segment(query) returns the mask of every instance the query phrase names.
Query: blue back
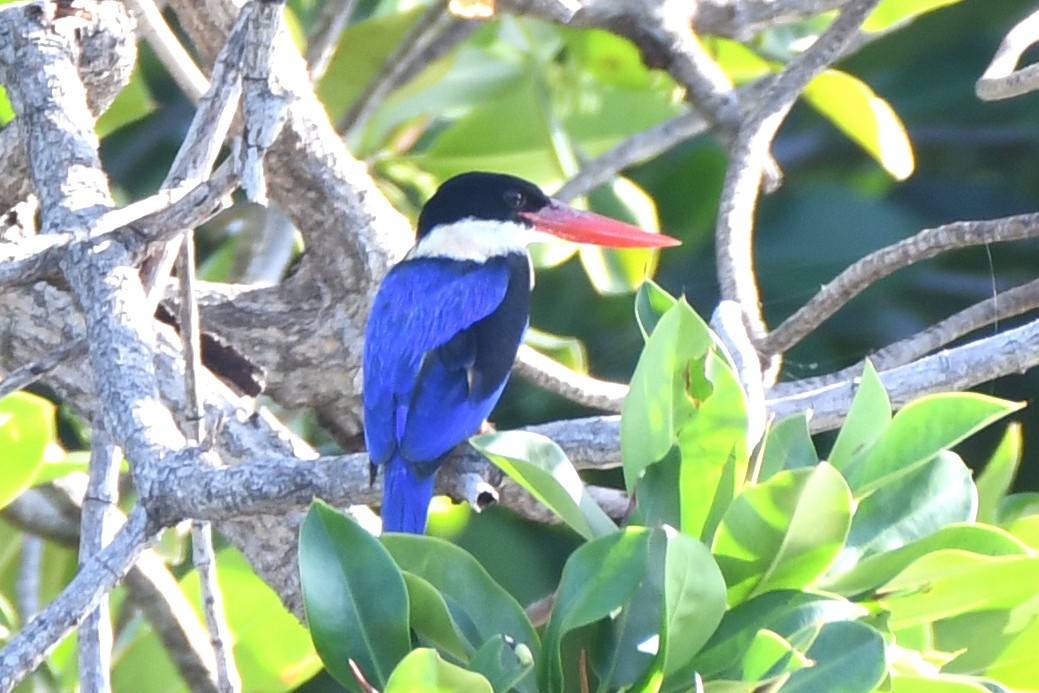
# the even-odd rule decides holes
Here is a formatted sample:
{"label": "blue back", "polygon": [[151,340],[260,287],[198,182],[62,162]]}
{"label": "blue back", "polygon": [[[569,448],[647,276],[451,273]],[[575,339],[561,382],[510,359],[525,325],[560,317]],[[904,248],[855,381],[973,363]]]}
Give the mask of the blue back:
{"label": "blue back", "polygon": [[529,263],[525,254],[516,253],[479,262],[424,257],[403,261],[390,271],[377,293],[367,327],[363,362],[365,438],[372,464],[383,465],[400,458],[412,476],[425,477],[433,473],[448,452],[475,432],[492,411],[504,387],[528,321],[530,293]]}

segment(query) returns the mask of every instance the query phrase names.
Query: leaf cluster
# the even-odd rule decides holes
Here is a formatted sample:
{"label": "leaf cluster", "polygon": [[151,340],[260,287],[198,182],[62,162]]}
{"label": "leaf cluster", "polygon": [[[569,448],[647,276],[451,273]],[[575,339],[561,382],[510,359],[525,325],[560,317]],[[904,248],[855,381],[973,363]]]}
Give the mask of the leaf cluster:
{"label": "leaf cluster", "polygon": [[536,629],[521,606],[470,553],[439,538],[393,535],[377,538],[325,505],[314,506],[301,531],[300,562],[308,615],[317,651],[334,677],[353,691],[362,679],[377,690],[534,691],[620,690],[643,691],[1002,691],[1039,681],[1039,667],[1029,653],[1039,642],[1034,586],[1039,576],[1034,498],[1007,494],[1020,457],[1019,431],[1013,425],[978,481],[952,448],[970,434],[1018,410],[1021,405],[978,394],[954,393],[921,397],[893,415],[886,393],[871,366],[864,372],[851,413],[825,459],[819,458],[803,415],[771,425],[761,441],[747,440],[747,406],[728,354],[689,305],[648,283],[638,295],[636,312],[646,340],[621,421],[624,483],[634,502],[622,527],[604,514],[561,449],[548,439],[519,431],[476,436],[472,444],[556,514],[583,542],[566,558],[548,621]]}

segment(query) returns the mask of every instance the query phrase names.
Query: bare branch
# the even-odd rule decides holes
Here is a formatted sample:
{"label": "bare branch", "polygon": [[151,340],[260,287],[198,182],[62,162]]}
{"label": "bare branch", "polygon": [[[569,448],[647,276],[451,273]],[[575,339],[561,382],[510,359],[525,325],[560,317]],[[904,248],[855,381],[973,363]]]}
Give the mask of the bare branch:
{"label": "bare branch", "polygon": [[610,412],[619,412],[624,398],[627,394],[628,388],[626,384],[602,381],[574,371],[524,344],[519,350],[514,368],[518,374],[546,389],[577,403]]}
{"label": "bare branch", "polygon": [[306,55],[311,80],[316,83],[323,77],[329,65],[337,47],[341,33],[348,24],[356,6],[358,0],[328,0],[322,7],[321,15],[315,24],[315,32],[309,37]]}
{"label": "bare branch", "polygon": [[133,513],[126,524],[119,530],[111,543],[88,560],[60,594],[42,611],[9,640],[0,652],[0,693],[9,693],[29,672],[33,671],[71,630],[79,625],[90,611],[96,608],[102,598],[122,579],[144,549],[157,539],[156,529],[149,525],[145,511],[139,507]]}
{"label": "bare branch", "polygon": [[899,269],[950,250],[989,243],[1025,239],[1039,235],[1039,214],[1027,214],[986,221],[974,221],[958,222],[920,231],[913,236],[869,254],[848,267],[827,284],[810,300],[762,340],[759,349],[767,355],[783,353],[810,333],[851,299],[875,282]]}
{"label": "bare branch", "polygon": [[176,83],[192,103],[197,103],[209,89],[209,81],[171,30],[162,15],[161,11],[153,0],[126,0],[138,22],[138,28]]}
{"label": "bare branch", "polygon": [[1033,64],[1017,69],[1018,62],[1027,49],[1039,41],[1039,10],[1021,21],[1006,35],[985,72],[976,84],[976,94],[981,99],[990,101],[1010,98],[1034,91],[1039,89],[1039,65]]}
{"label": "bare branch", "polygon": [[836,59],[856,34],[861,23],[877,4],[878,0],[850,0],[828,29],[806,50],[791,61],[771,84],[758,109],[741,123],[738,136],[732,150],[722,194],[716,231],[716,254],[722,298],[737,302],[744,314],[752,339],[760,339],[766,332],[753,265],[753,240],[754,216],[763,176],[769,161],[771,142],[793,104],[810,80]]}

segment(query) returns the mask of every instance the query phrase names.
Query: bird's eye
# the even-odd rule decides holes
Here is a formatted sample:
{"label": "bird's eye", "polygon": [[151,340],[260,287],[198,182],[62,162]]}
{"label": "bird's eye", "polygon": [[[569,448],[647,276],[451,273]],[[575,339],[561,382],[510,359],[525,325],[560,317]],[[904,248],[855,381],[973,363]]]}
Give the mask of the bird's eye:
{"label": "bird's eye", "polygon": [[504,201],[507,207],[512,210],[518,210],[522,209],[526,201],[524,194],[517,190],[508,190],[503,194]]}

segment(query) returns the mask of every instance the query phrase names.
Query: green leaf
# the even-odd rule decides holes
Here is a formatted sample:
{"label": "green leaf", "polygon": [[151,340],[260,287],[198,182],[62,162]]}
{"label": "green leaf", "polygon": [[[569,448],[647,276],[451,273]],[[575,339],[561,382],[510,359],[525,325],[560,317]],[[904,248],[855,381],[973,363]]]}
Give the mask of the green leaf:
{"label": "green leaf", "polygon": [[715,632],[726,611],[726,587],[722,573],[710,551],[700,542],[683,534],[668,533],[664,579],[664,626],[662,635],[661,668],[665,678],[688,665]]}
{"label": "green leaf", "polygon": [[0,127],[4,126],[11,122],[14,118],[15,114],[7,96],[6,92],[2,85],[0,85]]}
{"label": "green leaf", "polygon": [[991,689],[966,677],[952,676],[933,676],[893,675],[891,679],[891,693],[991,693]]}
{"label": "green leaf", "polygon": [[639,288],[636,294],[635,303],[635,315],[644,339],[648,339],[662,316],[676,304],[676,299],[669,294],[651,279],[647,279]]}
{"label": "green leaf", "polygon": [[766,591],[808,587],[829,568],[843,545],[851,522],[851,493],[840,474],[828,463],[820,463],[817,467],[780,472],[764,483],[744,490],[731,504],[720,525],[713,549],[726,580],[730,604],[737,604]]}
{"label": "green leaf", "polygon": [[999,445],[976,480],[978,495],[978,508],[977,519],[982,522],[997,522],[999,508],[1005,497],[1010,491],[1021,462],[1022,452],[1022,431],[1020,423],[1010,423]]}
{"label": "green leaf", "polygon": [[511,431],[474,436],[470,441],[473,446],[581,535],[588,539],[616,531],[617,527],[588,493],[576,470],[558,445],[544,436],[524,431]]}
{"label": "green leaf", "polygon": [[15,392],[0,400],[0,473],[0,508],[5,507],[33,483],[45,460],[45,454],[49,446],[55,444],[56,430],[54,420],[55,406],[47,400],[27,392]]}
{"label": "green leaf", "polygon": [[577,63],[579,68],[592,76],[600,82],[632,89],[648,89],[656,86],[657,75],[647,67],[637,46],[630,41],[618,35],[604,30],[591,29],[589,30],[569,30],[563,34],[572,59]]}
{"label": "green leaf", "polygon": [[389,553],[378,540],[352,520],[319,501],[311,506],[301,529],[299,551],[301,581],[307,617],[316,649],[329,672],[343,685],[352,690],[360,690],[348,664],[349,660],[355,661],[369,682],[380,688],[385,685],[392,670],[410,649],[408,596],[404,579]]}
{"label": "green leaf", "polygon": [[474,649],[463,640],[462,630],[456,622],[446,601],[432,584],[418,576],[410,573],[403,573],[409,597],[409,617],[410,627],[419,637],[461,661],[466,661]]}
{"label": "green leaf", "polygon": [[575,337],[557,335],[534,328],[528,328],[524,339],[525,343],[556,361],[579,373],[588,373],[587,355],[583,342]]}
{"label": "green leaf", "polygon": [[658,322],[642,353],[622,410],[621,443],[626,487],[632,492],[647,468],[665,457],[677,442],[682,456],[679,486],[668,491],[679,494],[681,506],[681,530],[695,537],[710,536],[735,492],[745,479],[748,460],[746,434],[746,402],[737,378],[706,325],[684,301],[680,300]]}
{"label": "green leaf", "polygon": [[795,670],[782,688],[784,693],[817,693],[821,691],[840,691],[844,693],[870,693],[884,679],[887,669],[884,640],[880,632],[866,624],[855,621],[842,621],[824,624],[805,654],[815,665]]}
{"label": "green leaf", "polygon": [[497,635],[488,640],[473,656],[470,662],[470,669],[483,675],[490,682],[495,693],[506,693],[514,688],[533,670],[534,664],[533,653],[524,645],[502,635]]}
{"label": "green leaf", "polygon": [[804,412],[783,420],[770,427],[764,438],[762,462],[758,474],[758,481],[765,481],[781,471],[817,466],[819,459],[808,426],[808,417]]}
{"label": "green leaf", "polygon": [[808,85],[803,93],[806,100],[841,131],[860,146],[897,180],[903,180],[912,174],[915,165],[913,149],[904,125],[888,103],[876,95],[867,84],[846,73],[830,69],[816,76]]}
{"label": "green leaf", "polygon": [[[1006,609],[972,612],[933,624],[934,646],[959,655],[942,668],[943,673],[991,677],[983,680],[988,689],[999,691],[1033,690],[1039,678],[1039,659],[1034,655],[1039,641],[1039,620],[1035,616],[1035,609],[1027,603]],[[993,679],[1004,687],[993,687]]]}
{"label": "green leaf", "polygon": [[908,473],[944,449],[950,448],[975,432],[1021,408],[1023,404],[1003,400],[975,393],[964,392],[929,395],[910,402],[895,415],[890,425],[878,439],[865,457],[845,470],[845,475],[856,496],[860,498],[871,491]]}
{"label": "green leaf", "polygon": [[156,110],[156,104],[138,65],[134,70],[128,83],[119,93],[107,110],[97,119],[96,128],[98,138],[103,138],[122,127],[145,117]]}
{"label": "green leaf", "polygon": [[877,33],[889,30],[901,24],[906,23],[925,13],[960,2],[962,0],[882,0],[864,22],[861,30],[870,33]]}
{"label": "green leaf", "polygon": [[[475,651],[493,637],[500,635],[507,636],[537,656],[540,648],[537,636],[523,609],[507,591],[494,581],[473,556],[461,548],[438,538],[404,534],[386,534],[380,539],[401,570],[421,578],[432,586],[446,603],[456,629],[469,651]],[[527,684],[516,686],[520,691],[533,691],[533,681],[528,678]]]}
{"label": "green leaf", "polygon": [[863,559],[847,572],[829,575],[821,584],[822,588],[840,594],[851,596],[865,593],[887,582],[920,557],[939,550],[956,548],[964,551],[991,556],[1020,555],[1027,554],[1029,548],[1005,530],[983,525],[952,524],[944,527],[932,534],[895,550],[873,555]]}
{"label": "green leaf", "polygon": [[568,559],[560,579],[555,608],[544,634],[543,662],[538,669],[538,690],[542,693],[562,691],[564,686],[561,653],[562,640],[569,632],[605,618],[627,603],[635,593],[646,572],[651,531],[645,528],[628,528],[599,538],[580,547]]}
{"label": "green leaf", "polygon": [[1022,606],[1016,618],[1033,618],[1039,614],[1039,603],[1034,599],[1036,586],[1039,582],[1039,556],[984,556],[953,549],[932,552],[919,558],[881,588],[878,600],[890,613],[891,628],[897,629],[928,623],[966,613]]}
{"label": "green leaf", "polygon": [[970,470],[956,454],[944,450],[931,460],[892,483],[882,486],[861,501],[856,511],[846,543],[832,569],[835,574],[847,570],[862,559],[871,555],[894,550],[934,533],[949,524],[974,521],[977,505],[977,492],[974,486]]}
{"label": "green leaf", "polygon": [[743,681],[758,681],[790,672],[813,664],[805,656],[779,635],[767,629],[762,629],[757,632],[746,651],[743,661]]}
{"label": "green leaf", "polygon": [[861,618],[868,614],[865,607],[840,598],[797,590],[781,590],[763,594],[736,606],[727,612],[711,639],[683,673],[690,677],[694,671],[712,679],[738,677],[742,671],[744,655],[759,631],[767,629],[788,640],[808,627],[820,628],[822,624]]}
{"label": "green leaf", "polygon": [[[659,256],[659,249],[618,249],[589,245],[581,245],[579,255],[583,266],[593,285],[600,294],[607,295],[627,294],[635,291],[655,272]],[[594,211],[635,225],[647,231],[660,233],[655,202],[645,191],[627,178],[617,177],[610,182],[597,188],[589,196],[590,208]]]}
{"label": "green leaf", "polygon": [[395,667],[382,693],[415,693],[419,691],[426,693],[494,693],[491,685],[484,677],[443,660],[435,650],[420,647],[410,653]]}
{"label": "green leaf", "polygon": [[835,468],[842,471],[848,468],[853,461],[865,455],[890,424],[892,417],[890,403],[886,392],[871,362],[867,359],[864,370],[847,417],[830,452],[828,460]]}

